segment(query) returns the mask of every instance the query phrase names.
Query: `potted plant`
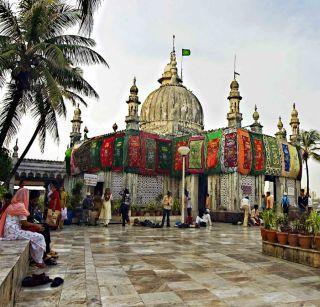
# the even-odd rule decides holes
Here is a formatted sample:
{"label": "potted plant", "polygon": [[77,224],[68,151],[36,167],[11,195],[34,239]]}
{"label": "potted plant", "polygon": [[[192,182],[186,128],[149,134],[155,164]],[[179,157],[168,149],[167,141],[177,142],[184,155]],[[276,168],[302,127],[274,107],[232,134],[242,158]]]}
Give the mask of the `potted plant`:
{"label": "potted plant", "polygon": [[119,216],[120,211],[119,213],[120,209],[121,202],[118,198],[118,200],[113,200],[112,203],[112,214],[117,216],[118,214]]}
{"label": "potted plant", "polygon": [[276,227],[276,218],[275,214],[273,210],[265,210],[262,215],[263,220],[264,222],[266,239],[271,243],[275,243],[277,242]]}
{"label": "potted plant", "polygon": [[155,206],[156,214],[157,216],[161,216],[162,214],[162,202],[163,196],[162,194],[158,194],[156,198],[155,199],[155,203],[156,201]]}
{"label": "potted plant", "polygon": [[179,201],[176,197],[173,201],[172,211],[172,215],[179,215],[180,207]]}
{"label": "potted plant", "polygon": [[299,233],[298,240],[300,247],[306,249],[310,249],[313,241],[312,228],[311,230],[310,220],[308,220],[308,218],[306,214],[302,214],[299,221]]}
{"label": "potted plant", "polygon": [[298,220],[294,220],[292,223],[291,229],[288,235],[288,240],[289,246],[293,246],[294,247],[298,246],[298,240],[299,224],[299,220],[297,219]]}
{"label": "potted plant", "polygon": [[307,221],[311,228],[311,231],[314,236],[314,247],[316,250],[320,250],[320,215],[314,210],[312,210],[308,217]]}
{"label": "potted plant", "polygon": [[279,214],[276,219],[276,227],[278,231],[277,232],[277,239],[279,244],[283,245],[287,245],[288,241],[288,234],[290,230],[290,227],[287,215],[281,214]]}
{"label": "potted plant", "polygon": [[133,204],[132,206],[131,204],[131,216],[137,216],[138,206]]}

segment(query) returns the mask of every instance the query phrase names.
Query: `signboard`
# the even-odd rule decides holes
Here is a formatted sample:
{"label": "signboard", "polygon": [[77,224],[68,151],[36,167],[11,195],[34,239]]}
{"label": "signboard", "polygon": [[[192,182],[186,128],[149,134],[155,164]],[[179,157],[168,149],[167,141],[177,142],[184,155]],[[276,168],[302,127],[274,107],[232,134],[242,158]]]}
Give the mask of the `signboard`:
{"label": "signboard", "polygon": [[252,186],[248,185],[242,185],[241,188],[242,190],[244,195],[248,196],[252,194]]}
{"label": "signboard", "polygon": [[288,187],[288,195],[290,196],[294,196],[295,195],[295,191],[294,187]]}
{"label": "signboard", "polygon": [[98,175],[94,174],[84,174],[84,184],[88,186],[96,186],[98,181]]}

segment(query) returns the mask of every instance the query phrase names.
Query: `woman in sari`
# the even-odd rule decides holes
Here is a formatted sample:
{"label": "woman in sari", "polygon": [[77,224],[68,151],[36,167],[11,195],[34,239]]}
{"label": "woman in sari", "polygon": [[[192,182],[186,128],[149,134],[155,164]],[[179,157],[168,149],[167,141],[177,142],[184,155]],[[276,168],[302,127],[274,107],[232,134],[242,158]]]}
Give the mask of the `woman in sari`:
{"label": "woman in sari", "polygon": [[30,254],[36,265],[41,268],[45,267],[43,260],[43,256],[46,249],[46,245],[44,237],[41,234],[34,232],[22,230],[21,226],[30,226],[30,224],[34,226],[39,226],[39,231],[42,226],[33,224],[27,222],[27,217],[30,214],[28,210],[29,202],[29,191],[24,188],[20,188],[16,193],[12,199],[11,203],[3,213],[0,220],[0,237],[9,240],[16,240],[23,239],[30,240]]}

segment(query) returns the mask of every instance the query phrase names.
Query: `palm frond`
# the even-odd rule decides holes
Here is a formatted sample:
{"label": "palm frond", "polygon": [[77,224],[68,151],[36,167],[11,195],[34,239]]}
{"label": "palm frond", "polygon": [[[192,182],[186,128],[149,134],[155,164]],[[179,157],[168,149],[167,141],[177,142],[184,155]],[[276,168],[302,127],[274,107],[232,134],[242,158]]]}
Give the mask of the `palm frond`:
{"label": "palm frond", "polygon": [[21,37],[21,33],[17,18],[13,12],[9,3],[10,2],[8,2],[4,0],[0,0],[0,32],[2,35],[9,36],[17,40],[22,38]]}
{"label": "palm frond", "polygon": [[78,35],[59,35],[61,36],[56,36],[48,39],[44,42],[46,42],[50,44],[58,44],[73,45],[77,45],[89,47],[93,47],[97,44],[96,43],[93,39]]}
{"label": "palm frond", "polygon": [[101,0],[78,0],[78,5],[81,12],[81,16],[80,31],[84,32],[90,36],[91,33],[93,28],[93,16],[95,12],[101,4]]}

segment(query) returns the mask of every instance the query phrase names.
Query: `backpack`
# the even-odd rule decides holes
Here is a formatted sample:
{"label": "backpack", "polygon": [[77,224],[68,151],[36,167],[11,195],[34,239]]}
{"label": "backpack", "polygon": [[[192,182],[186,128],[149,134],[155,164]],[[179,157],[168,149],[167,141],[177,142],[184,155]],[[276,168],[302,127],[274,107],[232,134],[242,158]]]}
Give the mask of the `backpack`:
{"label": "backpack", "polygon": [[289,204],[289,200],[287,196],[285,197],[283,197],[282,200],[282,204],[284,209],[288,208]]}

